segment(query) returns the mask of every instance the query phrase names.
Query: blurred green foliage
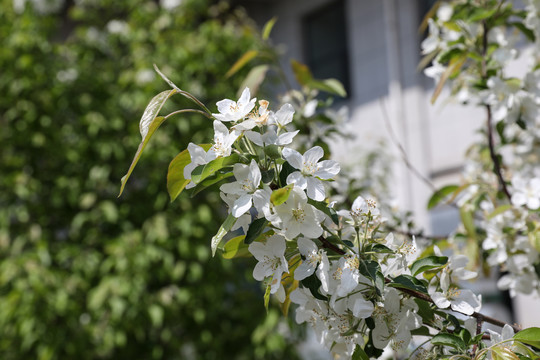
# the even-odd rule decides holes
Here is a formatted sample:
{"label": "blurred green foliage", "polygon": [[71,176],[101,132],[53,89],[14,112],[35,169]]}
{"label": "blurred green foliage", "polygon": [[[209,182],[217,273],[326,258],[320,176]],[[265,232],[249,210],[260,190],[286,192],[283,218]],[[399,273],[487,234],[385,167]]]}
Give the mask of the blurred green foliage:
{"label": "blurred green foliage", "polygon": [[[166,189],[166,170],[169,161],[191,141],[208,143],[212,133],[211,121],[197,116],[175,117],[161,127],[142,157],[121,198],[117,199],[120,184],[140,141],[138,122],[149,99],[169,87],[151,70],[154,62],[176,83],[208,104],[236,93],[243,73],[224,81],[223,74],[247,49],[256,48],[261,40],[243,12],[219,1],[185,0],[175,9],[163,9],[156,1],[29,1],[23,9],[24,1],[0,0],[0,36],[2,43],[0,58],[0,359],[212,359],[297,358],[292,347],[276,329],[283,320],[273,308],[266,316],[259,286],[245,280],[251,278],[251,264],[210,257],[210,240],[224,217],[217,192],[191,199],[183,196],[170,205]],[[184,100],[174,96],[167,109],[179,108]]]}

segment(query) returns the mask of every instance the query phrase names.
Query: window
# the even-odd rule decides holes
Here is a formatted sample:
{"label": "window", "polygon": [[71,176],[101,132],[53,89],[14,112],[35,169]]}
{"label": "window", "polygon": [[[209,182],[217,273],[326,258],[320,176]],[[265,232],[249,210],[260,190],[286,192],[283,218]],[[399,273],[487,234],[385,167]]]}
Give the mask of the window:
{"label": "window", "polygon": [[335,78],[342,82],[349,95],[350,89],[347,38],[347,29],[345,15],[345,4],[343,0],[335,1],[305,16],[303,20],[304,36],[304,49],[308,66],[309,66],[315,78],[320,79]]}

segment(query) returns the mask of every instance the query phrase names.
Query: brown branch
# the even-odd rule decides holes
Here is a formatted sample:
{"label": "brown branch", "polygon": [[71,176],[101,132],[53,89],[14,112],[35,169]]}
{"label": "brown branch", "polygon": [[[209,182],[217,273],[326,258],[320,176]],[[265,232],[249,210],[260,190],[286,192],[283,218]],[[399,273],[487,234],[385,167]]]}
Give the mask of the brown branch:
{"label": "brown branch", "polygon": [[[480,326],[480,330],[478,330],[478,324],[484,322],[485,322],[501,327],[508,325],[512,327],[515,332],[522,330],[519,327],[480,313],[475,312],[471,315],[468,315],[477,319],[477,333],[479,334],[481,330],[481,324]],[[411,296],[428,302],[434,304],[434,302],[430,296],[421,292],[410,289],[402,288],[398,288],[396,289]],[[322,243],[324,248],[330,249],[334,251],[339,254],[345,254],[345,251],[329,241],[329,240],[322,236],[318,238]],[[393,281],[388,278],[385,278],[385,283],[389,283]],[[466,315],[465,313],[451,309],[449,310]]]}
{"label": "brown branch", "polygon": [[[491,105],[487,104],[485,106],[487,114],[487,132],[489,152],[499,184],[500,188],[511,203],[511,195],[506,185],[506,183],[502,175],[501,166],[499,159],[495,151],[493,128],[493,123]],[[488,40],[488,32],[489,30],[487,26],[486,19],[482,23],[483,30],[482,41],[482,52],[481,73],[484,81],[488,81],[486,56],[487,58]]]}

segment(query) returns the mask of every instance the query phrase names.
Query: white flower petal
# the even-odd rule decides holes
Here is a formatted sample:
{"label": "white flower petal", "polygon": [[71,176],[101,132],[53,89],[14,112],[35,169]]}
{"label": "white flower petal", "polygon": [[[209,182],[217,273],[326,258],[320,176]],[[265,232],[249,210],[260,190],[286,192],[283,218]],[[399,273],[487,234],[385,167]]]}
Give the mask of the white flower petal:
{"label": "white flower petal", "polygon": [[233,216],[237,218],[244,214],[245,213],[251,208],[252,204],[252,195],[250,194],[247,194],[243,195],[235,201],[233,207],[232,212],[231,212]]}
{"label": "white flower petal", "polygon": [[282,152],[283,157],[284,157],[291,166],[299,170],[301,170],[303,166],[303,158],[301,154],[295,150],[294,150],[290,148],[284,148]]}

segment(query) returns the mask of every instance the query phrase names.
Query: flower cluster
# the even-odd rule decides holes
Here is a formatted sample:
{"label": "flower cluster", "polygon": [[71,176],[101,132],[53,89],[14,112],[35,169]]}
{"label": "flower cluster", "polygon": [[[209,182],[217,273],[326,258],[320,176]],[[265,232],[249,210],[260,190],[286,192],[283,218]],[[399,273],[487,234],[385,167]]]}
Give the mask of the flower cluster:
{"label": "flower cluster", "polygon": [[[299,120],[316,116],[318,102],[313,93],[305,95],[293,90],[285,98],[292,100],[273,111],[269,101],[253,99],[247,87],[237,101],[227,99],[217,102],[217,112],[213,113],[191,94],[181,90],[158,71],[173,88],[157,95],[149,104],[141,120],[142,142],[127,175],[121,180],[123,188],[149,139],[164,119],[182,112],[196,112],[213,120],[213,134],[208,134],[211,144],[191,144],[170,163],[167,186],[173,200],[184,190],[195,194],[217,184],[229,214],[211,241],[212,255],[219,251],[228,259],[238,256],[252,256],[257,260],[252,276],[265,285],[264,303],[268,307],[271,295],[280,304],[284,314],[294,303],[297,322],[311,325],[319,341],[338,358],[379,358],[385,349],[403,353],[413,346],[415,335],[424,337],[423,344],[414,351],[422,359],[458,358],[473,359],[534,359],[540,356],[537,351],[540,328],[532,328],[514,333],[518,328],[481,314],[481,296],[458,286],[461,282],[475,278],[476,272],[466,269],[468,258],[460,254],[448,256],[436,246],[421,248],[407,231],[392,230],[384,213],[371,197],[331,196],[330,183],[340,184],[341,166],[323,153],[325,135],[318,131],[300,135]],[[435,18],[428,21],[430,35],[423,43],[423,52],[433,64],[425,72],[440,81],[435,98],[445,82],[450,82],[458,100],[484,107],[487,112],[487,141],[472,147],[465,174],[468,183],[443,191],[456,199],[464,222],[462,238],[481,239],[477,245],[488,265],[503,265],[508,272],[499,281],[499,287],[530,294],[540,287],[539,275],[540,225],[536,212],[540,206],[540,174],[534,164],[539,155],[540,133],[536,110],[540,100],[540,72],[535,70],[521,79],[505,77],[504,69],[518,54],[513,48],[514,39],[506,29],[510,25],[536,38],[540,29],[536,1],[531,1],[526,12],[513,10],[512,5],[494,0],[461,0],[448,3],[439,3]],[[165,101],[175,93],[187,97],[203,110],[184,109],[163,117],[157,116]],[[502,326],[501,333],[482,331],[482,322]],[[516,17],[522,20],[522,26],[515,25]],[[335,127],[329,125],[328,132],[335,132]]]}
{"label": "flower cluster", "polygon": [[[509,290],[512,297],[517,293],[531,294],[540,292],[540,242],[538,237],[540,200],[540,171],[538,165],[540,158],[540,62],[540,6],[538,1],[528,0],[525,9],[514,9],[513,4],[490,0],[479,3],[472,1],[455,1],[441,4],[437,10],[435,18],[429,20],[429,35],[422,44],[423,53],[433,58],[432,65],[424,72],[438,81],[441,87],[447,81],[458,101],[485,108],[487,121],[483,133],[487,136],[471,147],[464,175],[465,183],[456,187],[461,193],[455,192],[454,198],[458,198],[457,204],[475,220],[474,227],[463,228],[464,232],[475,232],[474,236],[479,239],[478,249],[486,255],[479,256],[479,261],[485,261],[488,266],[500,266],[506,273],[498,283],[500,289]],[[516,44],[522,44],[529,40],[535,43],[519,53],[516,49]],[[523,70],[519,75],[511,69],[517,62]]]}
{"label": "flower cluster", "polygon": [[[293,139],[299,132],[292,129],[295,108],[287,103],[275,112],[271,111],[267,100],[250,99],[250,91],[246,88],[238,101],[224,100],[217,103],[218,113],[214,114],[214,142],[208,146],[191,144],[183,155],[183,179],[186,189],[200,190],[211,184],[228,179],[220,188],[222,198],[228,206],[229,217],[212,241],[213,253],[218,247],[229,253],[239,253],[245,248],[257,261],[252,276],[266,285],[266,302],[271,294],[287,308],[289,303],[297,304],[296,321],[312,325],[320,342],[335,354],[348,358],[366,348],[371,356],[378,356],[387,346],[396,351],[406,351],[415,332],[422,327],[425,320],[419,314],[420,307],[424,308],[424,315],[431,319],[433,331],[444,331],[451,316],[449,310],[468,315],[480,310],[480,298],[468,290],[459,290],[456,282],[476,275],[464,269],[467,260],[460,256],[449,258],[438,253],[419,259],[420,250],[413,238],[382,231],[385,220],[374,201],[360,196],[353,201],[350,209],[336,210],[337,204],[328,197],[327,183],[336,179],[340,171],[339,162],[325,159],[322,147],[314,146],[302,153],[292,148]],[[241,241],[223,241],[228,232],[239,234]]]}

